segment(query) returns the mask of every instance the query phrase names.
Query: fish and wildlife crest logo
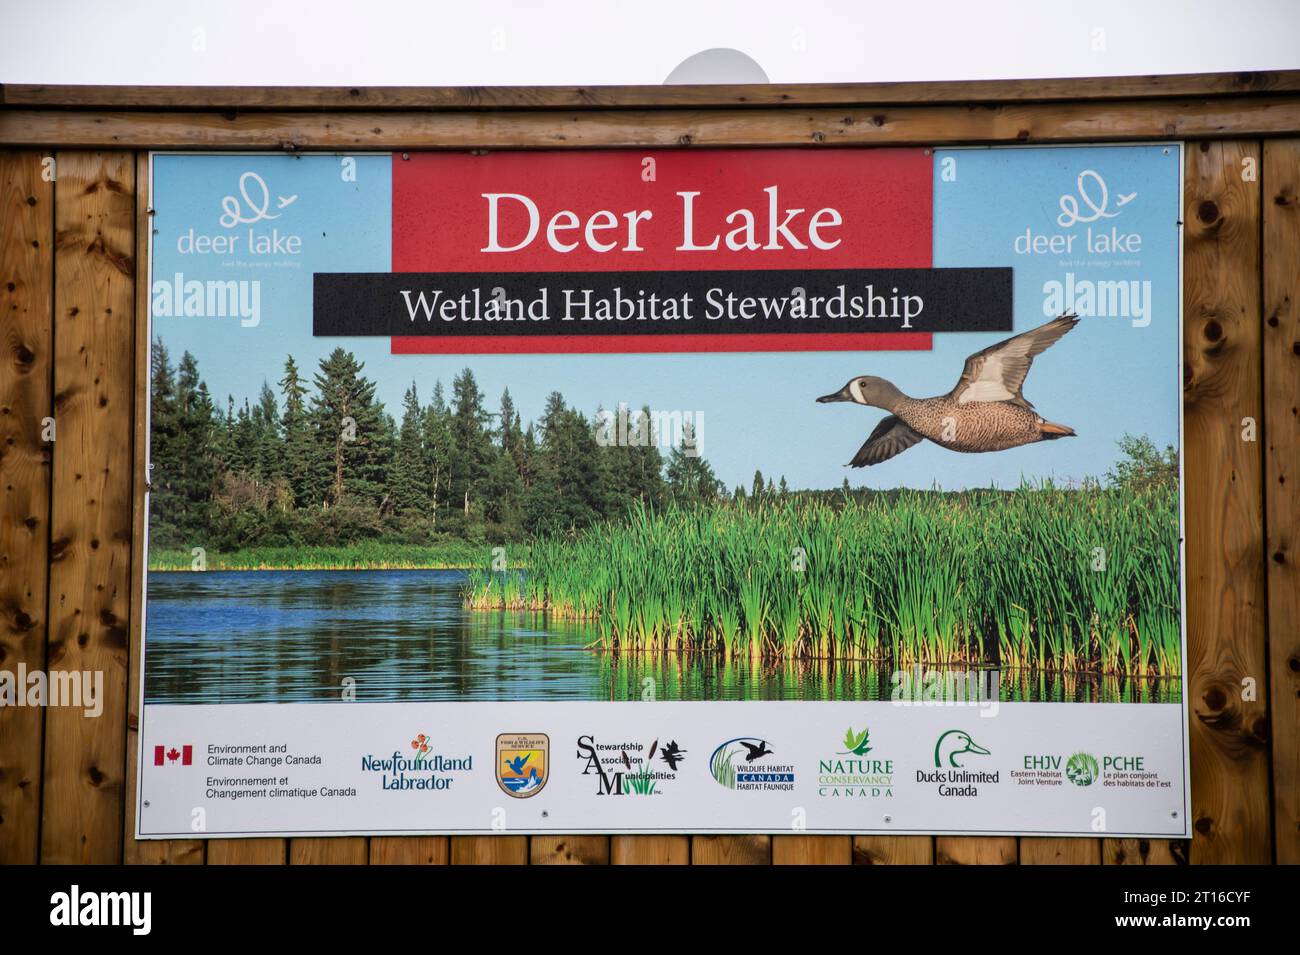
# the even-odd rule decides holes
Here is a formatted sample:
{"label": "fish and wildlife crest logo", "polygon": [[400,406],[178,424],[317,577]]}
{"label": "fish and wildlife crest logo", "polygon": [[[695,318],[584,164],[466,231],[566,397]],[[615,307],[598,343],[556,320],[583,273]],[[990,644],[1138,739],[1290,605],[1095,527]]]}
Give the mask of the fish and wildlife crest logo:
{"label": "fish and wildlife crest logo", "polygon": [[1067,760],[1065,768],[1065,776],[1072,783],[1081,787],[1091,786],[1101,775],[1100,765],[1096,757],[1088,753],[1080,751],[1075,753]]}
{"label": "fish and wildlife crest logo", "polygon": [[767,740],[753,737],[739,737],[720,744],[710,756],[709,769],[715,781],[726,788],[739,791],[793,791],[795,779],[794,765],[773,760],[774,750]]}
{"label": "fish and wildlife crest logo", "polygon": [[672,739],[661,748],[657,738],[647,746],[638,742],[600,743],[591,734],[578,737],[576,757],[582,762],[582,776],[596,776],[596,794],[603,796],[621,796],[626,795],[647,796],[662,795],[663,787],[677,780],[679,768],[686,758],[687,751]]}
{"label": "fish and wildlife crest logo", "polygon": [[871,797],[889,798],[893,796],[894,768],[892,759],[882,758],[878,752],[873,758],[868,756],[872,751],[869,729],[864,727],[860,732],[849,726],[841,743],[844,749],[835,750],[834,756],[818,759],[818,795],[825,797]]}
{"label": "fish and wildlife crest logo", "polygon": [[496,776],[499,786],[509,795],[519,798],[528,798],[540,792],[547,782],[549,769],[549,736],[539,733],[527,734],[509,733],[496,736]]}

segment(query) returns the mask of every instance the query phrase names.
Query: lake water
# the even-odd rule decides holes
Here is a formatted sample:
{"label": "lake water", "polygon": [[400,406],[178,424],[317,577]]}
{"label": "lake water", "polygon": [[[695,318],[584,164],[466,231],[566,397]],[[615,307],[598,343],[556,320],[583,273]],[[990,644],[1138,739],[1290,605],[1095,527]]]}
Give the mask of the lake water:
{"label": "lake water", "polygon": [[[650,677],[658,700],[874,700],[890,698],[892,669],[865,662],[781,664],[722,661],[703,655],[607,654],[584,649],[597,636],[591,626],[550,620],[545,614],[465,611],[459,596],[462,572],[445,570],[366,570],[358,571],[149,572],[145,696],[150,703],[340,702],[345,678],[354,678],[358,701],[523,700],[640,700]],[[1178,702],[1178,682],[1061,677],[1053,674],[1002,674],[998,696],[1004,700]]]}

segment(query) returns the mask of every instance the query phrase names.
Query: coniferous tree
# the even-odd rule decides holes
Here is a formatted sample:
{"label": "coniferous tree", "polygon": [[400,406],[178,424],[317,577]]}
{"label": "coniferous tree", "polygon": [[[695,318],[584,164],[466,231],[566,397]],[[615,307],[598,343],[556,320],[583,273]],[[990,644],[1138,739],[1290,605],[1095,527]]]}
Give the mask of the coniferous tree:
{"label": "coniferous tree", "polygon": [[423,513],[428,509],[430,501],[429,488],[425,473],[424,420],[425,413],[420,405],[416,386],[414,381],[404,394],[402,420],[398,434],[392,473],[392,495],[395,508],[400,513]]}
{"label": "coniferous tree", "polygon": [[703,457],[693,452],[696,448],[693,425],[686,422],[683,426],[682,440],[671,452],[667,463],[666,474],[669,492],[673,500],[680,505],[708,504],[717,501],[726,490],[716,477],[711,467]]}
{"label": "coniferous tree", "polygon": [[306,403],[307,387],[303,382],[292,355],[286,357],[284,376],[279,382],[284,404],[281,422],[283,473],[291,488],[295,507],[319,506],[324,497],[326,484],[322,481],[313,482],[313,466],[316,449]]}
{"label": "coniferous tree", "polygon": [[383,495],[381,462],[386,424],[381,405],[374,400],[375,384],[361,374],[365,367],[353,354],[337,347],[328,357],[320,361],[319,370],[314,377],[317,393],[312,400],[310,412],[317,453],[314,471],[326,478],[326,502],[336,506],[354,494],[360,501],[378,503]]}

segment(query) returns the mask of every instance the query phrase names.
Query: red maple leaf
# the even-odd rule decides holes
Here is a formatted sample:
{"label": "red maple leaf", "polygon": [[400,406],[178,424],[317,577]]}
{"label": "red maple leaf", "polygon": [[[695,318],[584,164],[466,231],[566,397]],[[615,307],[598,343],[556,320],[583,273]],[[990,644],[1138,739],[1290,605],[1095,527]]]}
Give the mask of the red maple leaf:
{"label": "red maple leaf", "polygon": [[176,761],[181,755],[179,751],[173,746],[166,754],[170,761]]}

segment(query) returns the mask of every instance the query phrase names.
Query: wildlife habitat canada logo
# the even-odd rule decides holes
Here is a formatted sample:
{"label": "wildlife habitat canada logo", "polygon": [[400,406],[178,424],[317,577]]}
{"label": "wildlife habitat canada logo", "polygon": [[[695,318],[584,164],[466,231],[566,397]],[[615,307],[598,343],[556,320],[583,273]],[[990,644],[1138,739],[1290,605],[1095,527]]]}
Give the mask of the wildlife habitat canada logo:
{"label": "wildlife habitat canada logo", "polygon": [[723,742],[712,753],[709,763],[710,773],[719,784],[729,789],[741,791],[794,791],[795,775],[793,764],[779,763],[774,758],[774,751],[767,740],[754,737],[740,737]]}
{"label": "wildlife habitat canada logo", "polygon": [[361,771],[380,774],[382,790],[412,790],[441,791],[449,789],[459,774],[472,770],[472,755],[451,757],[435,752],[431,738],[426,733],[418,733],[409,743],[410,756],[397,749],[389,756],[378,757],[370,754],[361,756]]}
{"label": "wildlife habitat canada logo", "polygon": [[849,726],[841,743],[843,749],[837,749],[833,756],[819,759],[817,784],[819,797],[871,797],[888,798],[893,797],[894,773],[893,760],[884,758],[877,752],[874,756],[868,727],[859,731]]}
{"label": "wildlife habitat canada logo", "polygon": [[679,766],[685,761],[687,751],[672,739],[661,748],[657,739],[648,745],[636,742],[600,743],[591,734],[578,737],[576,755],[582,766],[581,775],[596,777],[596,795],[609,796],[637,795],[641,796],[662,795],[663,786],[677,780]]}
{"label": "wildlife habitat canada logo", "polygon": [[519,798],[528,798],[540,792],[546,784],[549,768],[549,738],[546,734],[534,733],[530,734],[501,734],[496,737],[496,777],[499,785],[507,794]]}

